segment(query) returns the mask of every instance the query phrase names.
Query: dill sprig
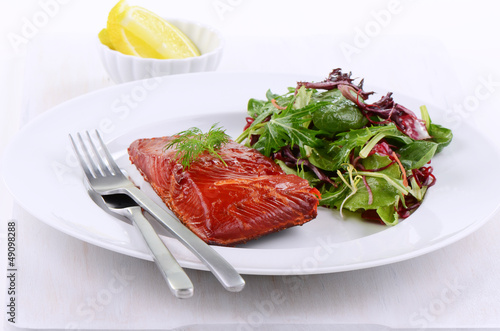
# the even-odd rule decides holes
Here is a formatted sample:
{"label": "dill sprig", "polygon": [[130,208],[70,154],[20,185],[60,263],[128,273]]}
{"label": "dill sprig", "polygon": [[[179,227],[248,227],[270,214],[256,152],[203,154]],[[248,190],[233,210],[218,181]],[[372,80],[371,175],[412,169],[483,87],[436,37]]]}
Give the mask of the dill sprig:
{"label": "dill sprig", "polygon": [[222,146],[228,142],[230,138],[221,127],[217,127],[217,123],[210,128],[208,132],[204,133],[197,127],[193,127],[187,130],[179,132],[175,136],[164,148],[167,149],[175,147],[177,150],[176,157],[178,157],[182,165],[185,169],[190,167],[190,166],[199,156],[205,152],[217,157],[227,166],[225,162],[217,152]]}

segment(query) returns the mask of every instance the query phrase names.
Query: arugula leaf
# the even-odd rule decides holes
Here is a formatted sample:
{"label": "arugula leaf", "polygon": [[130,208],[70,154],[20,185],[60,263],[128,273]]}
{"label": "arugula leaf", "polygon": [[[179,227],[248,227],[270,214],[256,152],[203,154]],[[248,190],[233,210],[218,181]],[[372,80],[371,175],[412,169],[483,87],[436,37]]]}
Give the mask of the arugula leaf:
{"label": "arugula leaf", "polygon": [[264,101],[251,98],[248,102],[247,110],[250,115],[255,118],[259,116],[261,113],[265,111],[264,109],[264,105],[267,103]]}
{"label": "arugula leaf", "polygon": [[[392,125],[374,127],[376,126],[353,130],[336,135],[338,139],[330,143],[327,154],[334,155],[331,160],[330,163],[334,165],[335,169],[327,169],[330,170],[335,170],[340,168],[341,164],[348,163],[349,154],[356,148],[363,148],[365,154],[360,154],[361,157],[366,157],[375,144],[371,145],[366,144],[378,134],[377,142],[385,136],[392,136],[399,135],[397,128],[391,124]],[[361,149],[358,154],[362,151]]]}
{"label": "arugula leaf", "polygon": [[278,150],[287,145],[293,146],[298,145],[303,155],[307,154],[305,150],[306,146],[321,146],[323,143],[322,139],[315,137],[323,132],[319,130],[314,130],[303,127],[303,124],[309,121],[308,116],[322,105],[320,102],[297,110],[292,109],[291,104],[284,110],[279,113],[275,113],[269,121],[264,123],[265,127],[262,131],[259,141],[252,146],[266,156],[270,156],[271,153]]}
{"label": "arugula leaf", "polygon": [[341,205],[342,202],[347,196],[350,192],[349,188],[345,185],[337,185],[337,187],[333,186],[327,188],[323,187],[320,191],[321,195],[320,205],[325,206],[332,208],[336,208]]}
{"label": "arugula leaf", "polygon": [[275,161],[282,169],[286,174],[293,174],[307,180],[311,186],[315,186],[316,185],[320,182],[313,172],[305,170],[306,169],[302,166],[298,166],[294,168],[292,168],[286,165],[283,161],[279,160],[275,160]]}
{"label": "arugula leaf", "polygon": [[273,99],[279,99],[284,97],[284,96],[276,94],[275,94],[269,89],[266,93],[266,97],[268,101],[271,101]]}
{"label": "arugula leaf", "polygon": [[314,148],[309,148],[307,154],[308,160],[315,166],[321,169],[334,172],[339,169],[348,157],[351,149],[346,146],[344,149],[337,145],[327,145]]}

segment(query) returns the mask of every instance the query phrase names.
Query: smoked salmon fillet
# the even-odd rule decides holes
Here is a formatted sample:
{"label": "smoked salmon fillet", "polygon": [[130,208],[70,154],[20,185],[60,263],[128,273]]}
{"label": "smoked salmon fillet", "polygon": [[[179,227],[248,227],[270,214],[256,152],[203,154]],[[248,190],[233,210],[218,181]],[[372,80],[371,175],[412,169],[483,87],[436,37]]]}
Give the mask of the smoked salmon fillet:
{"label": "smoked salmon fillet", "polygon": [[175,149],[164,149],[174,137],[162,137],[149,139],[140,139],[133,142],[128,149],[130,159],[145,179],[164,202],[177,216],[182,223],[207,243],[216,245],[231,246],[274,232],[297,225],[301,225],[316,218],[319,193],[316,189],[310,187],[307,181],[295,175],[285,174],[280,167],[269,158],[252,149],[231,141],[221,147],[218,153],[224,161],[226,165],[217,157],[205,152],[188,168],[184,169],[177,157]]}

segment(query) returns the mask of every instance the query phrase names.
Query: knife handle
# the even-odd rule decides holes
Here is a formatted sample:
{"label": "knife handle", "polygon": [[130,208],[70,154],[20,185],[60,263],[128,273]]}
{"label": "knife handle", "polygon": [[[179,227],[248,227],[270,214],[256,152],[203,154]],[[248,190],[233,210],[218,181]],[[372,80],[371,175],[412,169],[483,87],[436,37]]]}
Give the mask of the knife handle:
{"label": "knife handle", "polygon": [[167,283],[172,293],[179,298],[189,298],[193,296],[194,291],[192,282],[165,245],[149,222],[144,216],[140,207],[136,207],[132,208],[125,208],[128,212],[129,217],[138,228],[151,252],[153,255],[154,261],[158,267]]}
{"label": "knife handle", "polygon": [[167,230],[205,264],[227,291],[236,292],[241,291],[245,285],[245,281],[232,265],[228,263],[225,259],[212,248],[186,227],[178,220],[169,214],[135,186],[131,187],[127,187],[123,193],[127,194],[131,197],[142,207],[157,220],[159,224]]}

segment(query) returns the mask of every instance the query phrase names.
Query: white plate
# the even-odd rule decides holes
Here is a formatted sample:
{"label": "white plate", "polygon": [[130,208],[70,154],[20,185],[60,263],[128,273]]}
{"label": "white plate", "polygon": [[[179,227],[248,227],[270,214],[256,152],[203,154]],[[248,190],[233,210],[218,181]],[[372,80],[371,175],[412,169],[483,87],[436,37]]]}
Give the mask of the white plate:
{"label": "white plate", "polygon": [[[82,180],[82,174],[69,144],[68,134],[86,130],[99,129],[119,164],[131,174],[138,184],[151,195],[151,190],[127,159],[126,148],[136,138],[169,135],[196,125],[205,130],[217,121],[234,137],[240,133],[245,123],[246,107],[249,98],[264,98],[267,88],[280,94],[299,80],[308,80],[312,77],[276,74],[232,74],[204,73],[172,76],[128,83],[95,92],[69,101],[43,114],[25,126],[8,147],[4,155],[2,174],[7,185],[20,205],[42,221],[59,230],[82,240],[114,251],[144,259],[152,259],[143,241],[132,226],[111,217],[96,206],[87,195]],[[421,255],[447,245],[475,231],[495,212],[499,204],[497,189],[500,184],[498,176],[478,176],[478,163],[485,165],[499,164],[499,158],[486,140],[472,128],[463,125],[455,133],[454,142],[432,161],[438,182],[429,191],[422,206],[410,217],[394,227],[386,227],[361,221],[351,215],[342,220],[337,211],[321,209],[318,218],[306,224],[280,232],[235,248],[215,247],[239,272],[246,274],[279,275],[326,273],[366,268],[400,261]],[[179,261],[185,267],[205,270],[204,266],[188,251],[172,238],[164,237],[165,241]],[[425,102],[406,97],[395,92],[396,101],[412,109],[416,109]],[[434,122],[443,124],[443,111],[436,109],[426,100]],[[390,90],[377,88],[380,95]]]}

